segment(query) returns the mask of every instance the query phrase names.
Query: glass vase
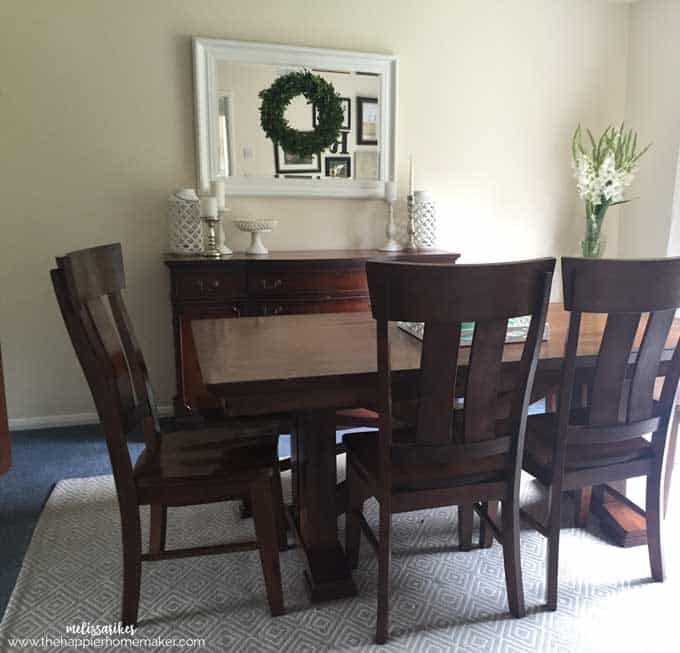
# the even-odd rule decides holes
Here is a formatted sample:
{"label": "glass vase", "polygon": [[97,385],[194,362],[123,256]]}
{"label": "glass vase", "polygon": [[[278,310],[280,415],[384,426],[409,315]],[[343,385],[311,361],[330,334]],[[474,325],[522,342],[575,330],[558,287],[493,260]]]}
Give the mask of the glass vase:
{"label": "glass vase", "polygon": [[586,216],[586,227],[584,239],[581,242],[581,252],[583,257],[590,258],[598,258],[603,256],[606,244],[606,238],[602,228],[604,215],[597,217],[591,214]]}

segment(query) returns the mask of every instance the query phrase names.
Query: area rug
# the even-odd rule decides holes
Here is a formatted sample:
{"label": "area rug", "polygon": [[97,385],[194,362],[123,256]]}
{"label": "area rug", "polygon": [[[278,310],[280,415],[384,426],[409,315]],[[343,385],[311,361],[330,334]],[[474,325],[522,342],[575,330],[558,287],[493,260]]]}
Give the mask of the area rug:
{"label": "area rug", "polygon": [[[327,651],[541,651],[670,651],[677,634],[677,608],[680,592],[674,557],[668,558],[668,580],[663,583],[650,582],[646,547],[623,549],[607,544],[592,523],[588,530],[565,528],[562,533],[559,611],[550,613],[543,609],[545,546],[543,538],[529,529],[522,532],[522,561],[528,616],[521,620],[511,619],[507,608],[501,548],[497,543],[489,550],[456,551],[456,509],[440,509],[395,516],[391,617],[392,639],[385,647],[374,646],[377,564],[369,545],[363,540],[360,565],[355,574],[358,597],[320,605],[310,605],[304,585],[302,563],[294,549],[281,554],[286,614],[273,620],[268,614],[257,552],[144,563],[139,624],[134,636],[145,640],[135,648],[123,645],[125,635],[118,635],[117,645],[97,650],[284,652]],[[108,631],[119,619],[121,565],[119,515],[111,476],[61,481],[55,488],[41,516],[0,629],[0,650],[75,651],[76,639]],[[169,510],[168,546],[204,545],[252,537],[252,520],[240,520],[235,502]],[[676,518],[667,519],[667,553],[672,555],[678,533]],[[532,482],[523,489],[523,501],[539,505],[540,497]],[[366,512],[370,523],[376,525],[377,505],[370,503]],[[143,523],[146,535],[149,515],[144,510]]]}

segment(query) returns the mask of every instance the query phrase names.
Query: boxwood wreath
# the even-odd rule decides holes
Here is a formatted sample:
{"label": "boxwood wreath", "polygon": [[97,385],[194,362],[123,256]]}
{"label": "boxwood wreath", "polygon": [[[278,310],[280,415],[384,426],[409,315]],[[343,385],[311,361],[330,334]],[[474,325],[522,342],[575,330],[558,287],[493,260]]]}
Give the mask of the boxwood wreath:
{"label": "boxwood wreath", "polygon": [[[338,139],[343,121],[343,111],[340,97],[336,92],[332,84],[307,70],[303,72],[291,72],[276,79],[270,87],[258,93],[262,103],[260,109],[260,123],[267,136],[276,144],[280,145],[285,152],[302,157],[319,153],[334,144]],[[293,98],[302,94],[309,103],[316,107],[318,114],[317,126],[311,131],[300,131],[291,128],[284,116],[286,109]]]}

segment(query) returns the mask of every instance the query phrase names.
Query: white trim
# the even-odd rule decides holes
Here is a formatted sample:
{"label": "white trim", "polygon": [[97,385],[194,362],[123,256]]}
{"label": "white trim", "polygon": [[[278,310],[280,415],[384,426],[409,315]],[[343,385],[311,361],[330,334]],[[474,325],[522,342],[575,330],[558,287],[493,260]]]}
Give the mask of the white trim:
{"label": "white trim", "polygon": [[197,182],[200,192],[208,192],[216,170],[217,153],[214,145],[217,126],[217,104],[211,99],[215,97],[215,63],[221,60],[334,70],[358,70],[381,75],[381,132],[380,149],[381,155],[380,180],[372,182],[329,180],[298,180],[292,185],[289,180],[264,177],[259,178],[229,177],[224,180],[227,193],[239,196],[289,196],[356,198],[385,198],[385,182],[395,180],[396,160],[396,100],[398,61],[397,56],[369,53],[194,37],[193,41]]}
{"label": "white trim", "polygon": [[[93,424],[99,423],[99,418],[97,414],[93,412],[80,413],[59,415],[52,415],[21,418],[9,418],[9,425],[10,431],[17,431],[33,429],[50,428],[73,426]],[[168,417],[174,415],[174,408],[170,405],[158,407],[158,412],[160,417]]]}

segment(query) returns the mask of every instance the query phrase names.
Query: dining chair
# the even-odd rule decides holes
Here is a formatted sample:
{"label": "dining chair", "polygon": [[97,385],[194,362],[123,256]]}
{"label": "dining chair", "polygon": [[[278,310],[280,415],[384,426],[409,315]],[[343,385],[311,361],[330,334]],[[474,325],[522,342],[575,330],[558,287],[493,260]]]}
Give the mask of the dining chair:
{"label": "dining chair", "polygon": [[[378,596],[376,642],[383,643],[388,639],[388,623],[391,520],[394,513],[456,505],[475,505],[484,524],[503,545],[507,593],[511,613],[518,618],[525,614],[520,559],[518,497],[526,417],[546,315],[555,260],[551,258],[523,262],[486,265],[463,265],[368,262],[367,273],[373,316],[376,321],[379,412],[379,433],[346,436],[349,507],[346,519],[346,552],[353,569],[358,563],[361,530],[378,553]],[[408,426],[394,421],[393,408],[401,399],[398,373],[391,374],[389,321],[424,322],[424,331],[414,424]],[[527,338],[511,384],[501,376],[501,369],[508,318],[527,315],[532,316]],[[363,514],[363,503],[372,496],[379,502],[379,537],[373,532]],[[476,322],[470,353],[459,349],[462,322]],[[490,500],[502,500],[502,522],[499,526],[486,509]],[[454,411],[454,397],[464,376],[464,409]]]}
{"label": "dining chair", "polygon": [[[281,615],[284,609],[278,551],[285,545],[282,498],[277,456],[278,422],[276,418],[220,424],[213,428],[167,433],[161,433],[153,392],[141,350],[135,337],[122,295],[125,285],[122,252],[119,243],[69,253],[57,259],[57,268],[51,271],[53,285],[66,327],[92,393],[107,443],[118,499],[122,530],[123,562],[122,622],[126,625],[137,624],[142,562],[198,555],[259,550],[271,615]],[[166,531],[168,507],[217,502],[248,497],[253,507],[256,541],[189,548],[166,548]],[[150,537],[148,554],[142,551],[139,507],[150,505]],[[141,427],[146,445],[136,462],[132,463],[128,448],[128,435]]]}
{"label": "dining chair", "polygon": [[5,391],[4,390],[4,385],[2,361],[2,355],[0,350],[0,475],[8,472],[11,466],[11,445],[10,441]]}
{"label": "dining chair", "polygon": [[[677,308],[680,304],[680,258],[655,260],[604,260],[562,258],[564,308],[571,313],[556,412],[529,416],[523,468],[549,489],[547,519],[540,519],[528,512],[521,511],[527,521],[547,539],[547,608],[556,611],[558,602],[558,566],[562,493],[641,476],[646,477],[646,518],[648,550],[653,580],[661,581],[664,577],[661,534],[663,465],[668,433],[680,376],[680,346],[671,354],[665,347]],[[583,315],[605,314],[606,322],[598,353],[591,362],[591,376],[587,383],[578,383],[576,362],[579,351],[579,333]],[[656,377],[665,377],[658,401],[654,397]],[[585,387],[587,393],[575,392]]]}

